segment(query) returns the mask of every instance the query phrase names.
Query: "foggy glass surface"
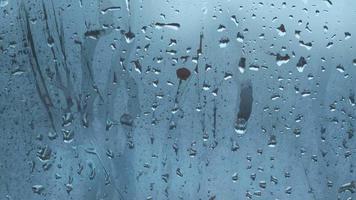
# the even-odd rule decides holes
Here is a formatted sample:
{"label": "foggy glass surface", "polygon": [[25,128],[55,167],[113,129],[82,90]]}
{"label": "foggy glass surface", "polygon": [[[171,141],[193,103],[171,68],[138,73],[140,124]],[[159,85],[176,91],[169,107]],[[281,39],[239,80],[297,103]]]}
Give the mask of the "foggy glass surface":
{"label": "foggy glass surface", "polygon": [[0,0],[0,200],[55,200],[59,199],[92,200],[233,200],[251,199],[272,200],[356,200],[355,118],[356,66],[356,0],[291,0],[287,1],[189,0]]}

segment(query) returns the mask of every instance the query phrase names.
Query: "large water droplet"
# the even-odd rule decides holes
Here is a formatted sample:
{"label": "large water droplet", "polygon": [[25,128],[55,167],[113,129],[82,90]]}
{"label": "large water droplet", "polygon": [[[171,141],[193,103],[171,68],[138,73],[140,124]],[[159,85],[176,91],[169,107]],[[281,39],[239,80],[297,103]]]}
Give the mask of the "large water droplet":
{"label": "large water droplet", "polygon": [[235,132],[240,135],[242,135],[246,133],[246,120],[243,118],[238,118],[235,124]]}

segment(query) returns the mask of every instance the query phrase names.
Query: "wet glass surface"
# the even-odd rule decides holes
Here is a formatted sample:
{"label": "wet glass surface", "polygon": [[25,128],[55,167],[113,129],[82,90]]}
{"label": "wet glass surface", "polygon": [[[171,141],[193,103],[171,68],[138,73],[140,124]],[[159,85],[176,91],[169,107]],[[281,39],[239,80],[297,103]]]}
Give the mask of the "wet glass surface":
{"label": "wet glass surface", "polygon": [[62,199],[85,200],[165,200],[222,200],[244,199],[287,200],[351,200],[356,198],[356,161],[353,156],[356,149],[355,133],[356,51],[356,1],[346,0],[235,1],[230,0],[0,0],[0,200],[45,200]]}

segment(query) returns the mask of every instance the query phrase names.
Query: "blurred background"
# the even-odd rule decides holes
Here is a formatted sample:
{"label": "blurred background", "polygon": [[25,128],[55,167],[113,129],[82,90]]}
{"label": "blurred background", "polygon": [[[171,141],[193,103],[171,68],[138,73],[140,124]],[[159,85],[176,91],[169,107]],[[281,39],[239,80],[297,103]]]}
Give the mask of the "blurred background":
{"label": "blurred background", "polygon": [[273,199],[350,200],[356,198],[355,145],[356,37],[356,1],[346,0],[235,1],[230,0],[0,0],[0,200],[52,200],[56,199],[91,200],[165,200],[191,200]]}

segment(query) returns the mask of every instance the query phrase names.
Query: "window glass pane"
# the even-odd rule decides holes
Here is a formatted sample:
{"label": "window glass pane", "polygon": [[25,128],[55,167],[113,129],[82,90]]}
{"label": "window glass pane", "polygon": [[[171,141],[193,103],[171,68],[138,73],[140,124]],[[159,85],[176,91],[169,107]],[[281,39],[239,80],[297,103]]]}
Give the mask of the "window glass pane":
{"label": "window glass pane", "polygon": [[126,200],[140,199],[155,200],[205,199],[209,200],[256,199],[304,199],[327,200],[355,198],[356,186],[355,133],[356,52],[356,1],[346,0],[235,1],[229,0],[0,0],[0,199],[13,200],[23,199]]}

